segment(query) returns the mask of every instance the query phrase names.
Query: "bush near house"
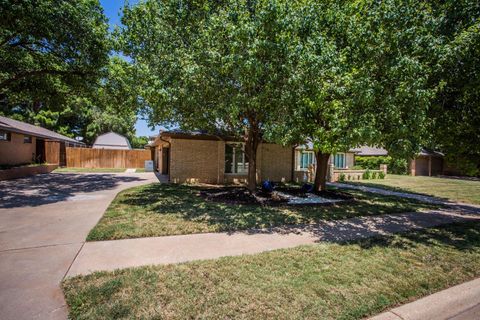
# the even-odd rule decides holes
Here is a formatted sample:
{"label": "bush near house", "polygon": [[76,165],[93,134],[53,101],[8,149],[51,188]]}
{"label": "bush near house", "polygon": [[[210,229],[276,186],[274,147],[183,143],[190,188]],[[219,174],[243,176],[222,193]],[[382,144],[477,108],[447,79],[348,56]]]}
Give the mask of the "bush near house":
{"label": "bush near house", "polygon": [[395,174],[407,174],[408,164],[407,160],[405,159],[392,158],[391,156],[355,156],[355,166],[361,167],[363,169],[378,170],[381,164],[387,164],[388,173]]}

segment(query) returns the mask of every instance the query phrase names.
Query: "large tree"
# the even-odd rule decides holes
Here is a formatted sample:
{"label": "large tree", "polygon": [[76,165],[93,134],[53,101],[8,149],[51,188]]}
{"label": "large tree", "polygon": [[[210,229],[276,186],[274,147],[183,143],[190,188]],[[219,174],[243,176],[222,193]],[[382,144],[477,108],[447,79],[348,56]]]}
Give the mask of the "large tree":
{"label": "large tree", "polygon": [[447,0],[449,1],[433,2],[433,8],[435,13],[440,19],[438,35],[443,44],[439,53],[433,76],[430,80],[431,84],[437,88],[435,99],[429,114],[431,121],[432,142],[431,146],[442,150],[450,161],[465,173],[472,175],[480,175],[480,36],[480,2],[472,0]]}
{"label": "large tree", "polygon": [[199,129],[231,135],[243,141],[248,159],[248,188],[254,191],[256,184],[256,160],[257,148],[265,133],[284,119],[284,110],[292,106],[290,80],[295,63],[296,42],[292,31],[293,7],[288,1],[275,0],[255,1],[191,1],[169,0],[163,1],[147,0],[125,10],[122,22],[125,26],[122,33],[125,53],[133,59],[138,77],[137,83],[143,88],[142,99],[148,107],[147,111],[151,124],[162,124],[174,122],[187,129]]}
{"label": "large tree", "polygon": [[0,0],[0,114],[45,127],[72,137],[81,137],[89,144],[98,134],[113,130],[132,137],[135,131],[134,126],[136,119],[136,97],[130,82],[129,64],[119,58],[108,58],[113,45],[108,30],[107,20],[98,0],[80,0],[76,1],[58,0],[53,1],[41,0]]}
{"label": "large tree", "polygon": [[419,5],[411,1],[367,1],[334,1],[312,2],[304,7],[302,26],[303,44],[297,72],[297,107],[291,110],[289,119],[290,125],[279,131],[286,141],[312,141],[317,161],[315,179],[315,190],[325,191],[328,159],[333,154],[363,144],[375,144],[385,146],[393,153],[404,156],[412,156],[426,140],[426,115],[433,92],[428,86],[429,64],[432,60],[431,47],[437,43],[432,35],[436,21],[429,13],[429,6],[425,4]]}

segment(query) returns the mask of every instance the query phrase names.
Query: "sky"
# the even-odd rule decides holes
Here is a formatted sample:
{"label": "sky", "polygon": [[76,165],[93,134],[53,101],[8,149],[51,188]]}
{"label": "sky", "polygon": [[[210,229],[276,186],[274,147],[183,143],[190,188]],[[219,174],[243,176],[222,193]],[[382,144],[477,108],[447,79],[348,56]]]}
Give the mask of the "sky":
{"label": "sky", "polygon": [[[102,6],[105,14],[109,20],[109,23],[112,30],[115,25],[119,25],[121,24],[120,20],[121,10],[124,5],[124,0],[99,0]],[[152,130],[147,126],[147,122],[141,119],[137,119],[135,127],[137,136],[149,136],[158,134],[159,127]],[[138,1],[134,0],[129,0],[129,5],[134,4]]]}

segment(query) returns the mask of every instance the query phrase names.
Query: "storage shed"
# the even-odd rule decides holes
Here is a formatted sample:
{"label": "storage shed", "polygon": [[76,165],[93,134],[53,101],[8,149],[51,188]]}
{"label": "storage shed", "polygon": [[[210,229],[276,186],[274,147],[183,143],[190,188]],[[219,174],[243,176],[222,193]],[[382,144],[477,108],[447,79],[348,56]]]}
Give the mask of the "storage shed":
{"label": "storage shed", "polygon": [[114,132],[108,132],[97,137],[92,147],[96,149],[111,149],[128,150],[132,149],[129,141],[126,137]]}

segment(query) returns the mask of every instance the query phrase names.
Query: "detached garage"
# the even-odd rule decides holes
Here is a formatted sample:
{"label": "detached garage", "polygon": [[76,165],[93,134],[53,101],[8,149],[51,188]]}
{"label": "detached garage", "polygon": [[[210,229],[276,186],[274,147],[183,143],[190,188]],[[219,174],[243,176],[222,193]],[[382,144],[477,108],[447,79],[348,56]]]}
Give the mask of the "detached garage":
{"label": "detached garage", "polygon": [[409,169],[412,176],[434,176],[439,175],[443,173],[443,159],[444,155],[442,153],[433,151],[422,150],[418,156],[414,159],[410,161],[409,165]]}

